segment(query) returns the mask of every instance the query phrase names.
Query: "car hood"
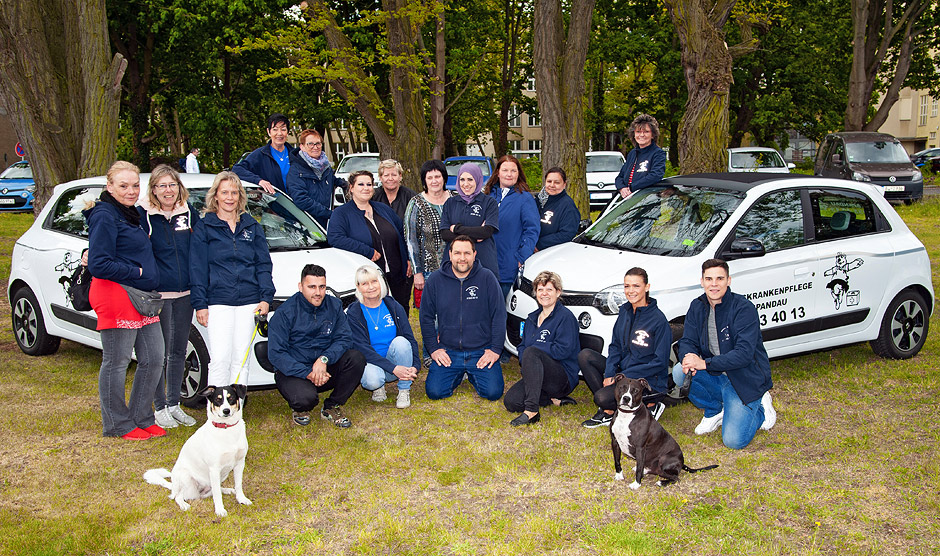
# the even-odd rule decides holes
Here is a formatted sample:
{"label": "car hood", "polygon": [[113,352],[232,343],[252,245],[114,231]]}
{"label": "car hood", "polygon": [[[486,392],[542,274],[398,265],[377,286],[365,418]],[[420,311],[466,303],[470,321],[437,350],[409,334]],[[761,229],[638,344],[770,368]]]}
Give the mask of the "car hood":
{"label": "car hood", "polygon": [[911,162],[893,163],[866,163],[850,162],[849,165],[852,170],[858,171],[876,177],[885,177],[902,175],[911,176],[916,170]]}
{"label": "car hood", "polygon": [[596,184],[600,183],[609,184],[613,184],[619,172],[588,172],[586,175],[586,180],[588,184]]}
{"label": "car hood", "polygon": [[298,291],[301,271],[306,264],[313,263],[320,265],[325,269],[327,278],[327,286],[340,294],[349,292],[355,289],[354,278],[355,270],[364,265],[378,268],[375,264],[360,255],[334,248],[329,247],[321,249],[307,249],[292,251],[272,252],[271,255],[274,271],[272,276],[278,298],[286,298]]}

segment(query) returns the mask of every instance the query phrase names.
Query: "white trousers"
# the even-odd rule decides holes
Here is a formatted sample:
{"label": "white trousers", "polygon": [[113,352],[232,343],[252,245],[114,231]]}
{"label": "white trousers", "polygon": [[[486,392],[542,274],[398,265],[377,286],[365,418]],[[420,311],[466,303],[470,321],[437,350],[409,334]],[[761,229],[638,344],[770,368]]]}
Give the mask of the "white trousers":
{"label": "white trousers", "polygon": [[252,304],[239,306],[209,305],[208,327],[208,346],[210,357],[207,385],[224,386],[236,383],[247,384],[248,374],[248,362],[254,355],[245,356],[249,349],[254,328],[254,310],[258,304]]}

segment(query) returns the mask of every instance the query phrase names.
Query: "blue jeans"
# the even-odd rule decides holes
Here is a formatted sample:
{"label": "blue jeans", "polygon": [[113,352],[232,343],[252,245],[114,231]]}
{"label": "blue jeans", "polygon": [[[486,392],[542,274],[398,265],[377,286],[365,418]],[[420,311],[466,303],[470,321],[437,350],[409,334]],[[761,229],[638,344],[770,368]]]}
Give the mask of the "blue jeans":
{"label": "blue jeans", "polygon": [[[374,364],[366,363],[361,381],[363,389],[373,391],[384,386],[388,382],[398,382],[398,390],[409,390],[412,384],[411,380],[401,380],[395,375]],[[390,344],[385,358],[395,365],[410,367],[413,363],[412,345],[407,339],[401,336],[396,336]]]}
{"label": "blue jeans", "polygon": [[[689,394],[690,401],[697,407],[703,410],[705,418],[712,417],[723,411],[722,430],[722,440],[724,445],[732,449],[742,449],[749,444],[764,421],[764,412],[760,398],[748,404],[743,403],[726,375],[713,375],[705,371],[698,371],[692,378]],[[673,368],[673,377],[675,382],[680,385],[684,383],[685,377],[680,363]]]}
{"label": "blue jeans", "polygon": [[484,353],[484,349],[472,350],[446,350],[452,364],[448,367],[443,367],[432,361],[426,380],[425,386],[427,395],[431,399],[442,399],[451,396],[453,392],[462,382],[464,373],[468,375],[470,383],[481,397],[493,401],[497,400],[502,396],[504,388],[504,381],[500,364],[497,360],[490,368],[477,369],[476,363]]}
{"label": "blue jeans", "polygon": [[[153,397],[164,360],[164,343],[159,323],[153,323],[138,329],[105,329],[100,331],[102,346],[102,362],[99,373],[99,394],[104,436],[122,436],[137,428],[145,428],[154,424]],[[134,376],[129,405],[125,403],[126,375],[131,356],[136,349],[137,367]]]}
{"label": "blue jeans", "polygon": [[163,371],[159,377],[154,398],[154,407],[158,411],[170,406],[179,405],[185,364],[187,346],[193,314],[193,309],[190,302],[190,295],[172,299],[165,299],[163,308],[160,314],[160,324],[164,340],[165,362]]}

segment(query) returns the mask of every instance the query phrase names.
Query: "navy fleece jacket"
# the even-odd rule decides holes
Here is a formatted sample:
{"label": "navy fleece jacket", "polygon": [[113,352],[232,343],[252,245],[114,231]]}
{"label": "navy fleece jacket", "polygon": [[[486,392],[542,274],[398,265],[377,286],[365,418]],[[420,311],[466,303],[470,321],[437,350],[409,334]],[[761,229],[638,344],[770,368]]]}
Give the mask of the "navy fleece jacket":
{"label": "navy fleece jacket", "polygon": [[497,353],[501,352],[506,330],[505,301],[495,275],[488,269],[476,262],[465,279],[459,279],[453,272],[452,264],[449,260],[428,277],[422,297],[420,311],[420,323],[424,345],[430,354],[440,348],[451,350],[474,350],[489,349]]}
{"label": "navy fleece jacket", "polygon": [[[375,365],[390,373],[394,370],[395,365],[386,358],[379,355],[372,346],[365,317],[360,302],[356,301],[349,306],[346,311],[354,345],[365,357],[367,362]],[[386,296],[383,300],[387,308],[394,319],[397,331],[396,335],[406,338],[412,346],[413,360],[412,366],[417,369],[421,369],[421,359],[417,342],[410,325],[407,314],[401,305],[390,296]]]}
{"label": "navy fleece jacket", "polygon": [[533,196],[527,192],[519,192],[510,187],[500,203],[499,197],[502,193],[502,188],[495,187],[490,195],[498,204],[498,229],[493,237],[496,245],[499,272],[497,277],[501,283],[510,283],[514,281],[519,271],[519,265],[534,253],[541,229],[539,221],[538,206]]}
{"label": "navy fleece jacket", "polygon": [[139,225],[135,226],[126,220],[116,207],[105,202],[99,202],[83,212],[89,226],[89,252],[88,267],[92,276],[147,291],[153,290],[159,285],[159,275],[150,240],[146,233]]}
{"label": "navy fleece jacket", "polygon": [[[634,192],[655,184],[663,179],[665,173],[666,153],[653,142],[645,148],[636,147],[629,152],[624,165],[615,180],[615,185],[618,190],[628,187]],[[630,183],[630,175],[633,171],[633,179]]]}
{"label": "navy fleece jacket", "polygon": [[141,226],[150,238],[160,277],[157,292],[182,292],[190,289],[190,261],[191,241],[195,224],[199,219],[199,214],[191,204],[187,203],[185,207],[178,207],[168,220],[161,212],[151,213],[138,205],[138,211],[141,215]]}
{"label": "navy fleece jacket", "polygon": [[[280,191],[286,191],[283,174],[280,166],[271,153],[271,146],[270,142],[256,149],[232,167],[232,171],[242,180],[255,184],[259,184],[261,180],[267,180]],[[289,151],[293,148],[289,143],[285,143],[285,149]]]}
{"label": "navy fleece jacket", "polygon": [[333,192],[336,186],[346,187],[347,183],[344,179],[335,177],[333,167],[325,168],[318,178],[314,171],[300,155],[299,147],[290,151],[290,168],[287,175],[287,192],[298,207],[305,211],[325,228],[332,213],[332,200]]}
{"label": "navy fleece jacket", "polygon": [[742,402],[747,404],[759,399],[773,386],[768,355],[762,341],[757,308],[746,298],[729,290],[715,308],[715,318],[721,355],[713,355],[709,348],[707,326],[709,311],[709,302],[705,294],[692,301],[686,316],[683,335],[678,344],[679,362],[689,353],[697,354],[705,360],[707,371],[714,376],[725,372]]}
{"label": "navy fleece jacket", "polygon": [[276,290],[272,280],[272,264],[265,235],[261,225],[248,214],[243,212],[233,234],[228,223],[222,220],[214,213],[207,213],[204,218],[195,224],[190,250],[191,304],[195,310],[205,309],[210,305],[240,306],[265,301],[271,304]]}
{"label": "navy fleece jacket", "polygon": [[522,342],[518,347],[518,357],[521,362],[525,349],[532,347],[540,349],[564,367],[571,388],[575,389],[579,380],[579,368],[577,357],[580,350],[579,327],[576,318],[568,308],[558,302],[549,317],[545,319],[541,326],[538,325],[538,318],[542,311],[541,307],[529,314],[525,321]]}
{"label": "navy fleece jacket", "polygon": [[298,291],[280,305],[270,320],[268,327],[268,358],[280,373],[305,379],[309,375],[316,360],[322,356],[327,356],[330,362],[335,364],[352,345],[350,328],[340,300],[333,296],[327,294],[319,307],[313,305]]}
{"label": "navy fleece jacket", "polygon": [[634,311],[629,302],[622,305],[614,327],[605,368],[605,378],[613,377],[618,372],[622,372],[626,377],[636,379],[645,378],[654,392],[666,392],[670,363],[670,349],[672,341],[672,333],[667,319],[659,308],[655,299],[649,298],[649,304]]}
{"label": "navy fleece jacket", "polygon": [[575,203],[565,190],[558,194],[550,196],[541,210],[540,233],[536,246],[539,251],[552,246],[571,241],[577,233],[581,217],[580,213]]}
{"label": "navy fleece jacket", "polygon": [[[481,192],[468,204],[461,196],[455,195],[447,199],[443,206],[440,224],[442,238],[452,225],[455,225],[454,235],[462,235],[461,227],[476,227],[490,226],[497,232],[499,228],[499,210],[498,205],[493,197],[485,195]],[[491,236],[476,243],[477,256],[476,263],[480,264],[497,275],[499,271],[499,266],[495,239]],[[444,248],[444,261],[449,261],[449,241]]]}
{"label": "navy fleece jacket", "polygon": [[[373,246],[370,230],[371,224],[367,222],[364,211],[359,209],[353,200],[348,202],[334,210],[329,222],[327,239],[330,245],[339,249],[359,254],[371,260],[374,250],[380,250]],[[394,226],[399,235],[398,242],[402,266],[400,278],[404,278],[407,268],[408,257],[406,244],[403,234],[403,224],[390,206],[370,200],[373,213],[383,218]]]}

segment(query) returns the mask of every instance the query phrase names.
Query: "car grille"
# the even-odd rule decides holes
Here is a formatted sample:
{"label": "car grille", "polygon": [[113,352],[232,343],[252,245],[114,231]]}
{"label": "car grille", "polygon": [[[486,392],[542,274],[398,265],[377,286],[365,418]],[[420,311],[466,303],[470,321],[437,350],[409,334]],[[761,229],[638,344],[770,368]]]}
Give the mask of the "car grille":
{"label": "car grille", "polygon": [[[566,307],[585,306],[592,306],[595,293],[563,293],[560,299]],[[519,291],[535,299],[531,281],[525,278],[522,278]]]}

